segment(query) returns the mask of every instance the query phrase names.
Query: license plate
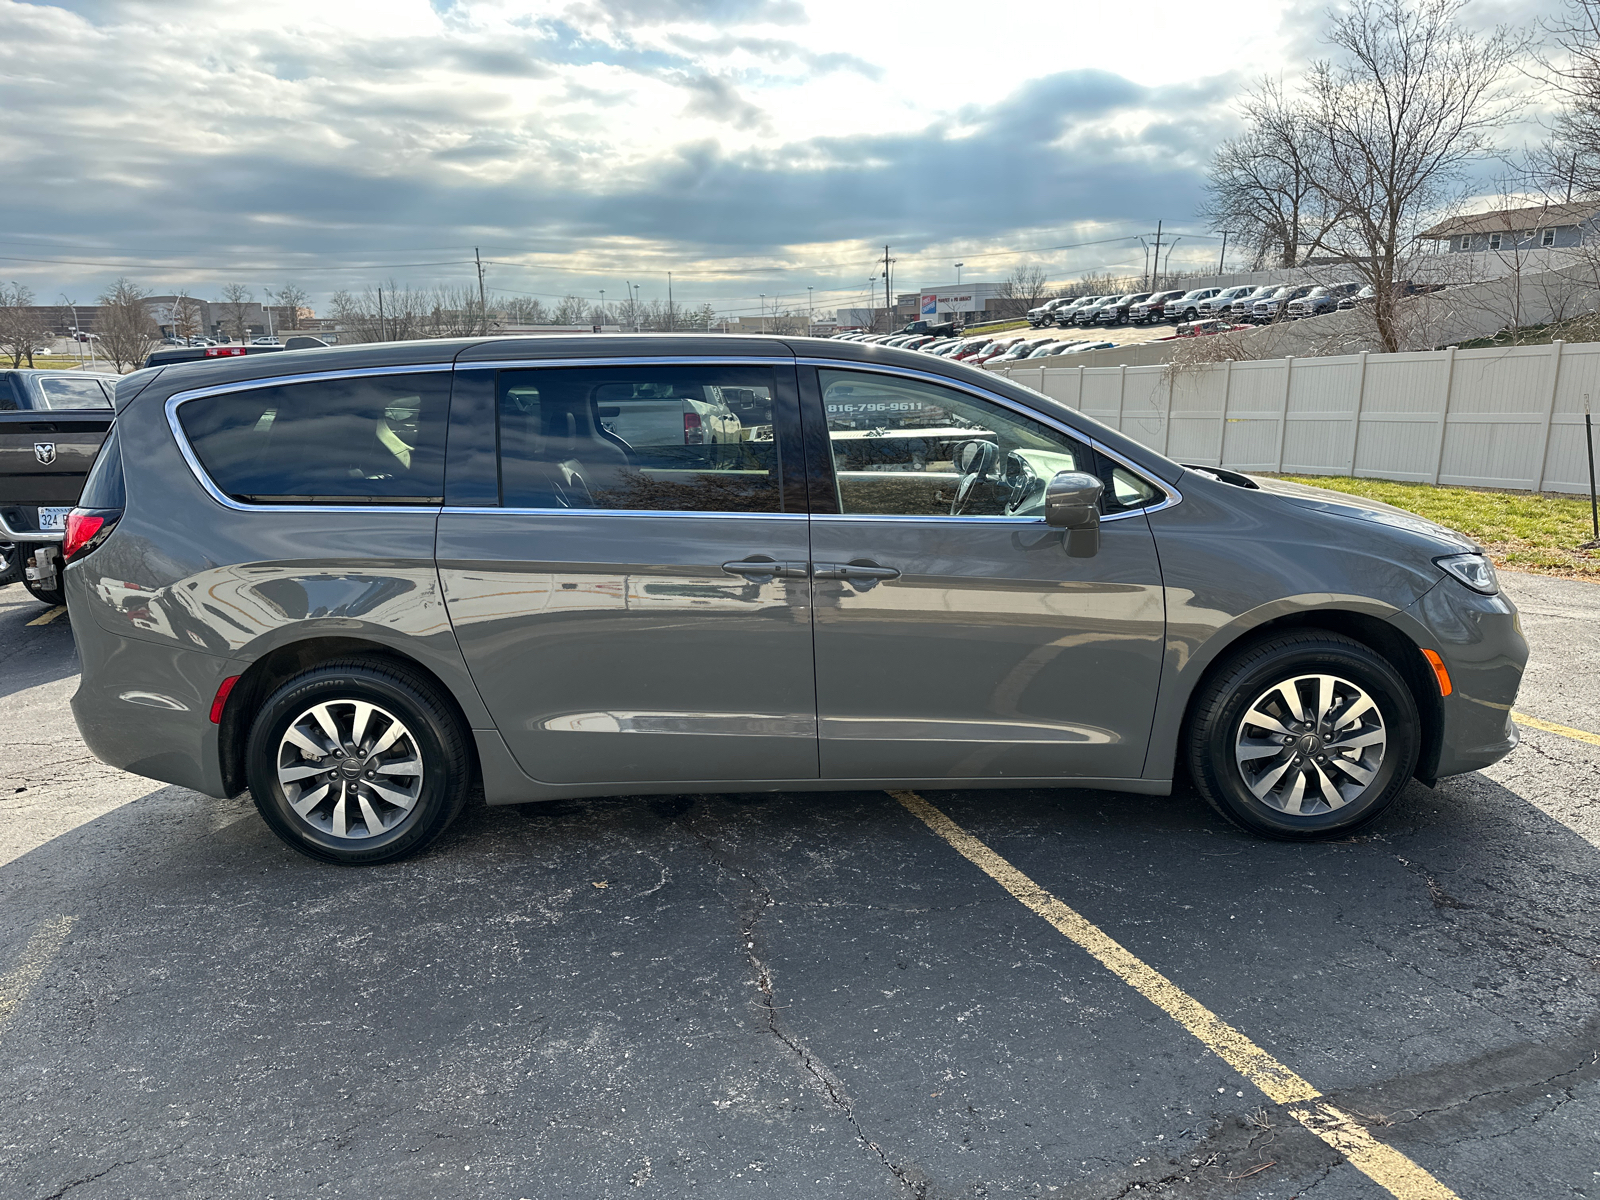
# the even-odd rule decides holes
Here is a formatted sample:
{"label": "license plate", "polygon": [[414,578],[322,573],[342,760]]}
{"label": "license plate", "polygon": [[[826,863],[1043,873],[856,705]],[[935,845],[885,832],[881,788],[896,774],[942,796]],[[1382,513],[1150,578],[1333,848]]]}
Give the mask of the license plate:
{"label": "license plate", "polygon": [[51,532],[64,531],[67,515],[72,511],[71,507],[40,507],[39,512],[39,527],[42,532]]}

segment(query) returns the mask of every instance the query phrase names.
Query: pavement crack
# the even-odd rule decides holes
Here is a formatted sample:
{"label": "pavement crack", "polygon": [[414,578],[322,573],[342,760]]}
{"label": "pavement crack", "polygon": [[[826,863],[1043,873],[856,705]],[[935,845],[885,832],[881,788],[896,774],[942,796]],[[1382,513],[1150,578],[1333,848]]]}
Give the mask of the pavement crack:
{"label": "pavement crack", "polygon": [[908,1195],[920,1200],[927,1194],[929,1182],[921,1173],[897,1164],[863,1127],[841,1079],[796,1036],[784,1027],[771,968],[761,957],[756,946],[761,918],[775,903],[771,892],[752,871],[732,861],[731,856],[708,834],[698,827],[696,819],[682,821],[682,825],[702,846],[708,856],[721,870],[741,878],[749,892],[742,904],[738,929],[739,943],[751,967],[757,992],[757,1003],[765,1019],[767,1031],[795,1058],[813,1089],[843,1116],[860,1145],[878,1160]]}
{"label": "pavement crack", "polygon": [[71,1181],[55,1192],[40,1198],[40,1200],[59,1200],[70,1191],[80,1185],[93,1182],[124,1166],[133,1165],[134,1159],[115,1163],[101,1171],[94,1174]]}

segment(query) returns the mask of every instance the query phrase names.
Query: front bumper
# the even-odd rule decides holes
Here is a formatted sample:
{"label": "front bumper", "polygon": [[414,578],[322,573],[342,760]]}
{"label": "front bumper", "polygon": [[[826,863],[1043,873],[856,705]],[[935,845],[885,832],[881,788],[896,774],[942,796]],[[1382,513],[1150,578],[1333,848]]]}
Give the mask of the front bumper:
{"label": "front bumper", "polygon": [[1511,715],[1529,654],[1515,606],[1502,594],[1483,596],[1446,577],[1392,620],[1422,648],[1436,650],[1447,669],[1452,686],[1451,695],[1439,698],[1440,727],[1430,760],[1419,763],[1418,774],[1429,780],[1477,770],[1502,759],[1520,740]]}

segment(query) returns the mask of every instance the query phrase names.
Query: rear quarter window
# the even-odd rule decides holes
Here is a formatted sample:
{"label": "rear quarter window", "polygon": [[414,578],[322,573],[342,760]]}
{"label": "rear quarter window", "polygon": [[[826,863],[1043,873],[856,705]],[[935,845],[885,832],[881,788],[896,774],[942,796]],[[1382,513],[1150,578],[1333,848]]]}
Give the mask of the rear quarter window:
{"label": "rear quarter window", "polygon": [[77,378],[50,376],[37,377],[37,383],[43,398],[43,409],[57,411],[92,409],[109,409],[112,405],[99,380],[94,378]]}
{"label": "rear quarter window", "polygon": [[254,388],[194,399],[178,405],[177,418],[197,458],[218,489],[236,500],[260,504],[342,504],[435,505],[443,503],[444,448],[451,375],[447,372],[348,377]]}

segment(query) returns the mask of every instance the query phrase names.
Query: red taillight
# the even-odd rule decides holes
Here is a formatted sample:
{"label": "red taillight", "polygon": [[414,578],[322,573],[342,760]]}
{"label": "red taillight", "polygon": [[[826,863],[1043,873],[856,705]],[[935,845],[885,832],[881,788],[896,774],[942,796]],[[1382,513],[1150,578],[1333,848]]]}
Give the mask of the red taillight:
{"label": "red taillight", "polygon": [[204,349],[204,357],[210,357],[241,356],[247,353],[247,347],[226,347],[209,347]]}
{"label": "red taillight", "polygon": [[703,439],[701,416],[696,412],[684,412],[683,419],[685,444],[700,444]]}
{"label": "red taillight", "polygon": [[224,679],[219,686],[215,695],[210,711],[210,721],[214,724],[219,724],[227,699],[241,676],[236,675]]}
{"label": "red taillight", "polygon": [[62,548],[62,558],[68,561],[100,532],[105,523],[104,516],[91,514],[75,509],[67,515]]}

